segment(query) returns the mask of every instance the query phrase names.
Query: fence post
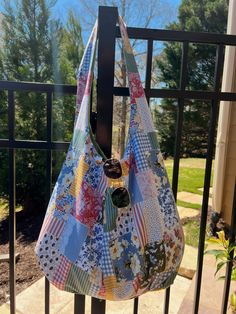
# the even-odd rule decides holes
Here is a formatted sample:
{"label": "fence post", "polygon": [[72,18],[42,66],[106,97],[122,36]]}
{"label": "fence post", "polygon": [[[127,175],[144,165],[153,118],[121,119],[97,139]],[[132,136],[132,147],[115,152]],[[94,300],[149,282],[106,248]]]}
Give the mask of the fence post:
{"label": "fence post", "polygon": [[96,138],[97,142],[107,157],[111,157],[112,135],[112,127],[113,105],[114,70],[115,52],[115,46],[117,14],[117,8],[111,7],[99,6],[98,25],[98,66],[97,89],[97,125]]}
{"label": "fence post", "polygon": [[[97,88],[97,117],[96,136],[96,140],[103,152],[108,158],[111,156],[112,140],[113,103],[114,72],[115,52],[115,41],[117,16],[117,8],[111,7],[99,6],[98,23],[98,65]],[[105,301],[99,300],[95,298],[92,298],[92,303],[91,314],[101,314],[105,313]]]}

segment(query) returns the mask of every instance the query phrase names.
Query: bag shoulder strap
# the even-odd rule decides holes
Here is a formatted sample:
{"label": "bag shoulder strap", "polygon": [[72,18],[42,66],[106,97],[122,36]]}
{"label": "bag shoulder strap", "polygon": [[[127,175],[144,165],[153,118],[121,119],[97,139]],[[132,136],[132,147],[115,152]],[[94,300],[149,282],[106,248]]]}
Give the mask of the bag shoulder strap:
{"label": "bag shoulder strap", "polygon": [[[147,132],[151,132],[155,130],[154,127],[143,88],[131,45],[128,37],[126,25],[121,17],[119,15],[118,20],[123,44],[123,48],[127,72],[128,78],[131,105],[136,107],[132,114],[130,116],[130,123],[129,128],[131,128],[135,125],[134,120],[141,121],[136,123],[142,124],[142,129]],[[81,129],[81,126],[76,126],[77,118],[80,112],[82,116],[79,123],[83,123],[82,129],[85,130],[89,124],[89,116],[90,96],[93,76],[93,72],[97,40],[97,30],[98,22],[96,21],[84,53],[78,73],[77,80],[77,96],[76,107],[75,128]],[[138,115],[140,119],[136,119]]]}
{"label": "bag shoulder strap", "polygon": [[119,22],[121,35],[123,42],[123,48],[126,65],[129,85],[131,108],[130,129],[135,128],[136,131],[137,127],[145,133],[155,132],[154,124],[153,123],[150,110],[147,102],[146,97],[137,66],[134,55],[127,32],[127,27],[121,16],[119,16]]}
{"label": "bag shoulder strap", "polygon": [[[76,102],[75,119],[75,123],[73,124],[76,124],[77,118],[79,114],[84,96],[90,94],[91,90],[91,85],[93,74],[93,67],[96,49],[97,35],[98,22],[96,21],[90,36],[83,55],[79,68],[77,75],[77,89]],[[84,104],[85,106],[88,104]]]}

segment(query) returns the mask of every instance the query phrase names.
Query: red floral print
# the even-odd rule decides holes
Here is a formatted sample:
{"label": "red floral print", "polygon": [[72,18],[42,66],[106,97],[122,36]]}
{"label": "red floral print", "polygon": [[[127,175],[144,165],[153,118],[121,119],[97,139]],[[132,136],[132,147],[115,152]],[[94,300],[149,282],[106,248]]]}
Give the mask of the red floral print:
{"label": "red floral print", "polygon": [[102,199],[101,195],[95,193],[94,189],[85,181],[83,181],[81,188],[81,190],[77,199],[76,198],[75,206],[73,211],[73,215],[75,216],[77,220],[84,224],[91,230],[94,225],[95,224],[102,209]]}
{"label": "red floral print", "polygon": [[144,96],[144,92],[140,78],[138,73],[130,73],[128,74],[129,78],[130,85],[131,91],[131,103],[136,103],[135,98],[139,98]]}

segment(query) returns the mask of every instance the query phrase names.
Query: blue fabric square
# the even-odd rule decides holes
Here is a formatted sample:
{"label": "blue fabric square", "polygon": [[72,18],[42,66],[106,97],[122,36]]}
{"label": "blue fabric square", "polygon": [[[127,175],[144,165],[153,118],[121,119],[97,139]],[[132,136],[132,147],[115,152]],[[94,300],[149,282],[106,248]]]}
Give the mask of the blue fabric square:
{"label": "blue fabric square", "polygon": [[129,192],[131,197],[131,201],[132,205],[137,204],[135,203],[142,202],[143,200],[143,198],[141,192],[139,188],[138,182],[137,182],[134,170],[132,169],[129,174]]}
{"label": "blue fabric square", "polygon": [[78,259],[80,251],[84,242],[86,239],[88,232],[88,227],[83,224],[79,221],[75,219],[72,215],[69,215],[68,218],[60,243],[60,250],[70,261],[74,262]]}

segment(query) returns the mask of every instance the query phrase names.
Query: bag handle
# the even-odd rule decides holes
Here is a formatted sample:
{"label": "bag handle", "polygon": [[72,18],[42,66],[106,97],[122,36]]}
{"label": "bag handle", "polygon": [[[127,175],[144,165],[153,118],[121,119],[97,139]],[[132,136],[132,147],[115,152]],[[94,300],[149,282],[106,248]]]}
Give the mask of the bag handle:
{"label": "bag handle", "polygon": [[96,48],[97,36],[98,21],[96,20],[95,24],[91,33],[87,44],[81,61],[77,75],[77,90],[76,101],[75,120],[74,125],[76,124],[77,118],[79,114],[82,102],[85,94],[91,92],[91,77],[89,80],[89,76],[93,71],[93,66],[95,55]]}
{"label": "bag handle", "polygon": [[[131,45],[128,37],[126,25],[121,16],[118,16],[118,20],[122,39],[124,56],[126,65],[131,104],[138,107],[135,114],[130,115],[130,129],[133,125],[132,121],[138,113],[138,111],[141,111],[140,118],[142,125],[149,125],[148,130],[155,131],[154,127],[148,106],[138,70]],[[83,111],[83,113],[79,123],[83,123],[83,130],[88,129],[89,123],[89,114],[90,96],[93,76],[93,72],[97,40],[98,21],[96,21],[85,50],[77,76],[77,99],[76,104],[75,127],[81,129],[79,125],[76,126],[78,119],[77,119],[79,112]]]}

